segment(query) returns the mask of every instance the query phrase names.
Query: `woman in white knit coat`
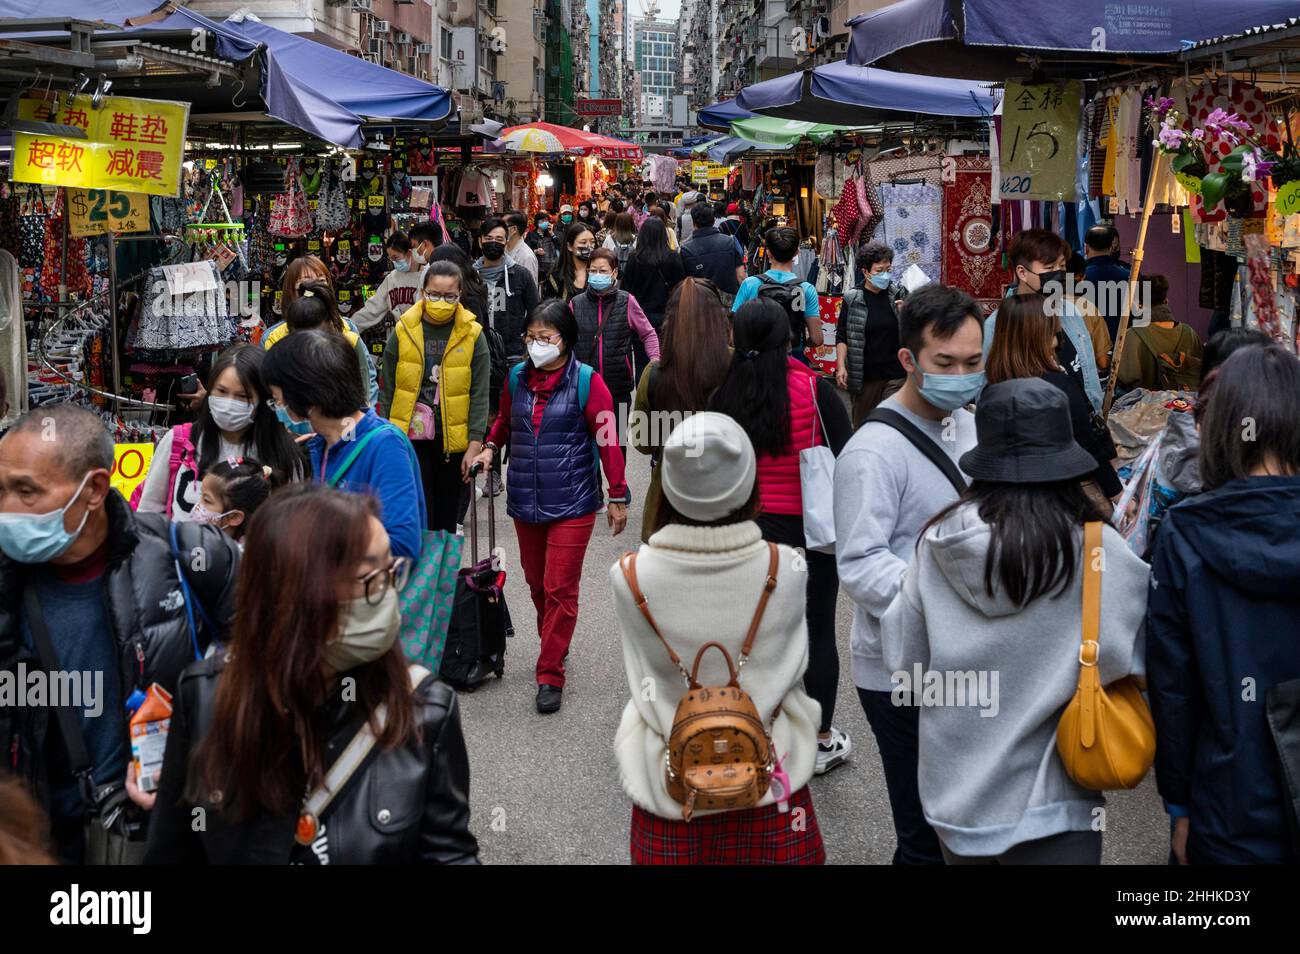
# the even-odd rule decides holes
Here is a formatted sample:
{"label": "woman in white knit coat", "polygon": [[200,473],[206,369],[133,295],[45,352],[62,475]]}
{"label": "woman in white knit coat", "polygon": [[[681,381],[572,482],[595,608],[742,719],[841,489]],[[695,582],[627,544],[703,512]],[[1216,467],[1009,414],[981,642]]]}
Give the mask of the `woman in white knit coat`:
{"label": "woman in white knit coat", "polygon": [[[636,605],[620,563],[609,571],[631,695],[616,735],[615,751],[624,788],[632,803],[631,860],[639,864],[821,864],[826,856],[807,785],[814,768],[820,710],[801,685],[808,655],[804,605],[807,567],[795,549],[780,545],[776,581],[739,682],[752,699],[769,732],[775,756],[780,760],[774,777],[788,776],[786,800],[778,803],[776,784],[752,808],[713,812],[697,810],[689,823],[682,820],[683,806],[667,792],[666,753],[675,711],[686,689],[685,679]],[[746,433],[726,415],[703,413],[689,417],[674,429],[664,447],[661,466],[663,496],[658,529],[637,554],[634,573],[658,628],[689,670],[705,642],[720,641],[736,661],[765,585],[771,553],[752,517],[757,507],[755,453]],[[699,672],[700,685],[724,685],[729,677],[722,654],[712,649],[703,657]]]}

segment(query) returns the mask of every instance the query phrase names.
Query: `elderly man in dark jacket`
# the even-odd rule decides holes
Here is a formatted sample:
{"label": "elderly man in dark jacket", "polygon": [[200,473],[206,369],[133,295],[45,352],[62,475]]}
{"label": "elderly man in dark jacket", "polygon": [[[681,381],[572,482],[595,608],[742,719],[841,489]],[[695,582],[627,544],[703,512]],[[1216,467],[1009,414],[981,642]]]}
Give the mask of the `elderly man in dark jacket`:
{"label": "elderly man in dark jacket", "polygon": [[0,694],[0,735],[10,756],[6,764],[29,783],[50,814],[56,852],[68,862],[84,860],[84,829],[116,817],[114,832],[137,835],[142,850],[143,824],[126,793],[130,747],[125,701],[156,683],[169,692],[176,688],[181,671],[216,641],[225,640],[232,615],[239,549],[218,529],[193,523],[171,525],[160,515],[136,515],[109,482],[115,451],[100,418],[73,405],[53,405],[28,412],[0,441],[0,683],[48,685],[52,697],[43,702]]}

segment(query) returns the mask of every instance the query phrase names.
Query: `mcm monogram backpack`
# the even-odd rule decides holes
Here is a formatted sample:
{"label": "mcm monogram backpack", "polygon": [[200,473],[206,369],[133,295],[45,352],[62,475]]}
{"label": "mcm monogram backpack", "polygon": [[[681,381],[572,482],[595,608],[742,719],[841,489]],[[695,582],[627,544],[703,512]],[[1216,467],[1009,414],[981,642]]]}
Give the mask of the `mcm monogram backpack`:
{"label": "mcm monogram backpack", "polygon": [[[773,766],[773,749],[769,733],[751,697],[739,686],[738,677],[750,653],[769,598],[777,583],[779,552],[775,544],[769,543],[769,566],[765,583],[736,664],[724,645],[712,640],[699,648],[690,673],[660,630],[636,581],[636,553],[627,553],[619,563],[637,606],[685,679],[688,687],[676,710],[667,743],[667,790],[673,799],[682,804],[683,819],[689,822],[696,810],[730,810],[754,807],[770,789]],[[725,657],[731,678],[726,684],[702,686],[698,679],[699,663],[710,648],[716,648]]]}

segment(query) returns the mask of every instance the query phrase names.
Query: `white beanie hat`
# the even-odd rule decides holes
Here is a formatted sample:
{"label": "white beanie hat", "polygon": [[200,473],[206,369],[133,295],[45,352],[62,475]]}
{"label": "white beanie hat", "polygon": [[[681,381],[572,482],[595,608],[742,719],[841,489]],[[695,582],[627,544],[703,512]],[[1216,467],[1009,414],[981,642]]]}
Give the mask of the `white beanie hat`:
{"label": "white beanie hat", "polygon": [[756,478],[756,459],[752,443],[743,429],[729,416],[709,411],[690,415],[673,430],[662,449],[661,480],[663,494],[675,510],[690,519],[703,522],[716,521],[742,508],[750,499]]}

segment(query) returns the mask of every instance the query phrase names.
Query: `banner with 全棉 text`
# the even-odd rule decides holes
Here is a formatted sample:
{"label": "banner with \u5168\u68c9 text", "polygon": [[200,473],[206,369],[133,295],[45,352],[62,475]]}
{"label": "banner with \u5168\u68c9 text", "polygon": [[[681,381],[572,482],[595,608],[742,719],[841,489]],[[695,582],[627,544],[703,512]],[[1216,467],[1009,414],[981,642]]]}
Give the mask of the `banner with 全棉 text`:
{"label": "banner with \u5168\u68c9 text", "polygon": [[85,130],[85,139],[17,132],[13,136],[13,181],[176,197],[180,194],[183,155],[189,108],[188,103],[120,97],[103,97],[97,109],[89,95],[63,98],[25,98],[19,101],[18,119],[56,123]]}
{"label": "banner with \u5168\u68c9 text", "polygon": [[1030,84],[1008,81],[1005,88],[1000,141],[1000,193],[1005,199],[1073,200],[1077,197],[1076,170],[1078,159],[1076,141],[1081,114],[1082,86],[1078,81],[1068,81]]}

